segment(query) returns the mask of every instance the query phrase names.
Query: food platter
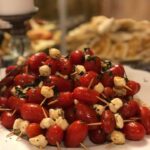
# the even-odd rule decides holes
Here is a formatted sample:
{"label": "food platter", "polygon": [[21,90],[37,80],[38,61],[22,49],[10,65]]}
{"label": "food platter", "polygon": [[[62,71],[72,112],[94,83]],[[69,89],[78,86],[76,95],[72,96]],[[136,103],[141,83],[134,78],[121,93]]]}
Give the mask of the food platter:
{"label": "food platter", "polygon": [[[150,87],[150,74],[147,72],[139,70],[136,70],[129,67],[125,66],[125,69],[127,74],[129,78],[139,82],[140,83],[142,88],[141,89],[139,93],[135,96],[147,103],[149,103],[150,91],[149,93]],[[30,145],[26,140],[22,139],[15,140],[17,139],[17,136],[6,137],[9,133],[9,131],[4,128],[0,125],[0,150],[10,149],[13,150],[26,150],[33,149],[31,150],[35,150],[39,149],[35,147]],[[85,142],[87,146],[90,150],[97,150],[99,149],[104,150],[110,148],[108,149],[115,150],[113,149],[117,150],[121,149],[122,150],[130,149],[128,150],[137,150],[143,148],[144,150],[148,150],[150,146],[150,136],[146,136],[144,139],[144,140],[136,142],[128,141],[127,141],[125,145],[117,146],[119,145],[107,144],[103,144],[99,146],[91,144],[88,140]],[[47,147],[46,150],[51,149],[51,150],[55,150],[57,148]],[[81,148],[69,148],[67,149],[71,150],[75,149],[78,150]],[[64,150],[66,149],[68,148],[64,148]]]}

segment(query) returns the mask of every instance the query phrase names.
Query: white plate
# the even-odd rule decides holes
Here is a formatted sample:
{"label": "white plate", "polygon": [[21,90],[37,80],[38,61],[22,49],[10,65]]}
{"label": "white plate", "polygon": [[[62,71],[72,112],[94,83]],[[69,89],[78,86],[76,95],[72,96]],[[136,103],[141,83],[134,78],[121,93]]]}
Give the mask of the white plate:
{"label": "white plate", "polygon": [[[144,71],[132,69],[131,68],[126,66],[125,69],[129,78],[134,80],[140,82],[140,83],[142,87],[140,91],[136,96],[146,102],[150,103],[150,73]],[[5,136],[9,134],[9,131],[4,128],[0,125],[0,150],[37,150],[39,149],[35,147],[30,145],[27,140],[19,139],[17,142],[16,140],[17,136],[13,136],[9,138],[8,138]],[[89,149],[92,150],[105,150],[109,148],[111,150],[133,150],[140,150],[141,148],[145,150],[149,150],[150,146],[150,136],[145,136],[144,140],[136,142],[134,141],[127,141],[125,145],[119,145],[121,146],[111,144],[107,144],[90,146]],[[56,150],[56,148],[48,147],[47,146],[46,150]],[[79,150],[81,148],[76,148],[76,149],[73,150]],[[68,150],[72,150],[74,149],[69,148]],[[63,148],[64,150],[68,148]],[[89,145],[90,145],[90,143],[86,144]]]}

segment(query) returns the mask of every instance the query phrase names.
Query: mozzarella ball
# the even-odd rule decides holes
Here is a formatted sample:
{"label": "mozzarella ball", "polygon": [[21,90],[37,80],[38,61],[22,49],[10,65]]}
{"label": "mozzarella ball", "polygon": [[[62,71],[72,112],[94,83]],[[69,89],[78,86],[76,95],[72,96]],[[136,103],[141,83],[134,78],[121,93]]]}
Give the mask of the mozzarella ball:
{"label": "mozzarella ball", "polygon": [[116,144],[120,145],[125,143],[125,137],[123,133],[119,131],[114,131],[112,132],[110,137],[113,143]]}
{"label": "mozzarella ball", "polygon": [[60,50],[59,50],[55,48],[51,48],[49,51],[49,55],[53,58],[55,59],[59,59],[61,57],[61,53]]}
{"label": "mozzarella ball", "polygon": [[76,65],[75,67],[75,71],[77,74],[81,74],[84,73],[82,74],[86,73],[86,70],[84,66],[82,65]]}
{"label": "mozzarella ball", "polygon": [[106,108],[102,105],[96,104],[94,105],[93,106],[93,107],[98,115],[102,115],[102,114],[105,109]]}
{"label": "mozzarella ball", "polygon": [[54,92],[52,88],[47,86],[42,86],[41,91],[41,95],[42,95],[46,98],[50,98],[54,96]]}
{"label": "mozzarella ball", "polygon": [[45,118],[41,120],[43,121],[40,122],[40,127],[43,129],[49,128],[51,126],[55,125],[55,121],[53,119],[49,118]]}
{"label": "mozzarella ball", "polygon": [[54,119],[55,120],[59,118],[60,117],[64,118],[62,117],[64,117],[64,113],[63,109],[57,108],[59,109],[51,109],[49,110],[49,114],[50,118]]}
{"label": "mozzarella ball", "polygon": [[27,61],[26,60],[23,56],[19,56],[17,63],[17,65],[20,65],[18,66],[23,65],[25,65],[23,64]]}
{"label": "mozzarella ball", "polygon": [[40,76],[49,76],[51,73],[51,69],[48,65],[44,65],[40,67],[39,66],[39,70]]}
{"label": "mozzarella ball", "polygon": [[100,81],[98,84],[94,86],[94,90],[98,92],[98,93],[102,93],[104,91],[104,87],[102,83]]}
{"label": "mozzarella ball", "polygon": [[38,135],[38,136],[31,138],[29,140],[30,143],[35,146],[44,148],[45,147],[47,146],[48,142],[46,139],[46,137],[42,135]]}
{"label": "mozzarella ball", "polygon": [[28,121],[22,121],[20,125],[20,129],[21,133],[25,135],[26,133],[26,128],[28,127],[29,123]]}
{"label": "mozzarella ball", "polygon": [[69,125],[66,119],[61,118],[63,117],[58,117],[60,118],[56,119],[56,124],[62,128],[62,130],[66,130],[67,129]]}
{"label": "mozzarella ball", "polygon": [[115,116],[116,126],[117,128],[122,129],[124,125],[124,121],[121,115],[117,113],[113,116]]}
{"label": "mozzarella ball", "polygon": [[126,84],[126,82],[124,78],[117,76],[115,76],[114,79],[114,85],[117,87],[124,87]]}
{"label": "mozzarella ball", "polygon": [[114,113],[116,113],[123,105],[123,103],[121,99],[119,98],[115,98],[112,100],[111,101],[109,104],[109,109]]}
{"label": "mozzarella ball", "polygon": [[13,130],[20,130],[21,123],[23,122],[23,119],[19,118],[17,119],[16,119],[13,125]]}
{"label": "mozzarella ball", "polygon": [[113,88],[113,90],[116,94],[118,96],[125,96],[127,92],[128,91],[124,88]]}

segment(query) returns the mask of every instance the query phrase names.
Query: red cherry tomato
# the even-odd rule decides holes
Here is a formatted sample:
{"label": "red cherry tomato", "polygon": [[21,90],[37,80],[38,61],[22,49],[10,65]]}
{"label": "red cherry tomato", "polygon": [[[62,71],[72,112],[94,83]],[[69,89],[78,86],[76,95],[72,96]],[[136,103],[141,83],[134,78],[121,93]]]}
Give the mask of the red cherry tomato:
{"label": "red cherry tomato", "polygon": [[82,64],[84,61],[84,55],[83,51],[79,50],[74,50],[76,51],[72,51],[70,55],[69,59],[71,63],[77,65],[78,64]]}
{"label": "red cherry tomato", "polygon": [[141,124],[137,122],[129,122],[128,124],[127,122],[124,126],[123,131],[125,135],[125,136],[128,140],[139,141],[137,140],[142,140],[144,138],[145,134],[145,130],[142,124]]}
{"label": "red cherry tomato", "polygon": [[65,140],[65,145],[68,147],[76,147],[80,146],[80,142],[81,144],[85,139],[87,137],[88,131],[88,126],[85,124],[80,122],[80,121],[76,121],[74,122],[67,128]]}
{"label": "red cherry tomato", "polygon": [[127,88],[127,94],[128,96],[132,96],[139,92],[140,88],[140,84],[134,81],[130,81],[132,80],[128,81],[126,85],[131,89],[133,90],[128,90]]}
{"label": "red cherry tomato", "polygon": [[8,107],[14,110],[15,110],[19,111],[22,106],[22,105],[26,103],[26,100],[24,98],[20,98],[13,96],[9,97],[9,98],[7,102]]}
{"label": "red cherry tomato", "polygon": [[53,75],[54,76],[50,76],[49,79],[44,82],[44,85],[51,86],[56,86],[59,92],[71,91],[73,87],[72,84],[71,80],[62,78],[62,77],[57,76]]}
{"label": "red cherry tomato", "polygon": [[41,94],[41,88],[37,87],[38,88],[31,88],[29,91],[28,90],[26,95],[28,96],[27,102],[30,103],[35,103],[40,104],[44,98]]}
{"label": "red cherry tomato", "polygon": [[90,58],[89,59],[85,61],[84,66],[87,72],[88,71],[94,71],[98,73],[102,72],[101,71],[101,61],[99,57],[95,56],[89,56]]}
{"label": "red cherry tomato", "polygon": [[123,66],[121,65],[116,65],[111,68],[110,69],[110,70],[114,76],[117,76],[124,77],[125,71]]}
{"label": "red cherry tomato", "polygon": [[14,81],[15,85],[19,85],[23,87],[24,86],[28,84],[30,84],[34,83],[35,79],[35,76],[27,74],[21,74],[17,75],[14,79]]}
{"label": "red cherry tomato", "polygon": [[76,119],[76,112],[74,111],[76,111],[74,107],[72,106],[65,109],[65,117],[69,123],[71,123],[75,121]]}
{"label": "red cherry tomato", "polygon": [[64,108],[68,107],[72,105],[74,101],[73,96],[71,92],[60,92],[60,93],[57,99],[58,99],[58,103],[56,105]]}
{"label": "red cherry tomato", "polygon": [[123,106],[120,110],[120,113],[124,119],[130,118],[131,117],[135,117],[139,112],[139,107],[138,103],[134,100],[132,100],[128,101],[126,104],[125,102]]}
{"label": "red cherry tomato", "polygon": [[42,129],[41,129],[39,124],[37,123],[30,123],[26,129],[27,136],[30,138],[40,135],[42,133]]}
{"label": "red cherry tomato", "polygon": [[140,108],[140,112],[141,122],[143,125],[145,129],[147,134],[150,134],[150,109],[149,109],[146,107],[141,106]]}
{"label": "red cherry tomato", "polygon": [[46,62],[47,56],[44,52],[39,52],[41,53],[38,53],[34,55],[31,56],[28,61],[29,69],[32,71],[38,71],[39,67],[39,65],[40,67],[45,60]]}
{"label": "red cherry tomato", "polygon": [[6,74],[7,74],[15,70],[17,66],[15,65],[11,65],[13,66],[8,66],[6,69]]}
{"label": "red cherry tomato", "polygon": [[107,98],[113,98],[115,95],[115,93],[111,87],[105,87],[103,93],[106,97]]}
{"label": "red cherry tomato", "polygon": [[104,72],[101,78],[101,81],[105,88],[106,87],[113,87],[114,84],[113,79],[114,78],[113,74],[109,71],[105,72]]}
{"label": "red cherry tomato", "polygon": [[95,144],[103,144],[106,140],[106,134],[100,129],[95,129],[97,130],[93,130],[89,131],[89,137],[91,141]]}
{"label": "red cherry tomato", "polygon": [[71,74],[72,70],[73,72],[73,66],[69,60],[65,58],[61,58],[60,60],[60,64],[59,69],[60,73],[65,74],[63,75],[67,75]]}
{"label": "red cherry tomato", "polygon": [[1,115],[1,123],[5,128],[10,129],[13,127],[14,122],[16,119],[15,115],[11,115],[13,114],[9,112],[3,112]]}
{"label": "red cherry tomato", "polygon": [[37,104],[26,103],[24,104],[23,104],[20,110],[21,116],[24,120],[28,120],[29,122],[38,123],[45,117],[41,106]]}
{"label": "red cherry tomato", "polygon": [[52,75],[56,73],[59,69],[60,61],[56,59],[50,58],[46,60],[44,64],[50,66],[51,70],[51,73]]}
{"label": "red cherry tomato", "polygon": [[74,99],[76,99],[80,102],[82,102],[90,105],[91,104],[96,104],[98,102],[98,98],[96,98],[100,95],[99,94],[97,91],[90,89],[89,89],[85,87],[78,87],[74,89],[73,94]]}
{"label": "red cherry tomato", "polygon": [[80,81],[80,85],[86,87],[88,87],[90,83],[92,80],[93,79],[94,79],[92,83],[91,87],[95,86],[99,81],[99,76],[96,72],[92,71],[87,72],[86,74],[81,76],[79,80]]}
{"label": "red cherry tomato", "polygon": [[7,103],[8,99],[5,97],[0,97],[0,106],[3,107],[7,107]]}
{"label": "red cherry tomato", "polygon": [[49,127],[48,131],[47,129],[46,137],[48,141],[49,144],[52,145],[57,145],[57,142],[60,143],[62,142],[64,134],[63,130],[61,129],[62,128],[57,125],[55,125],[50,127]]}
{"label": "red cherry tomato", "polygon": [[[89,123],[94,123],[98,122],[97,115],[95,111],[88,106],[84,104],[80,103],[78,103],[75,105],[76,113],[76,117],[77,119],[82,121],[88,124]],[[97,126],[90,126],[89,129],[94,130],[92,129],[96,129],[99,127]]]}
{"label": "red cherry tomato", "polygon": [[109,134],[114,130],[116,125],[114,115],[110,110],[105,110],[102,114],[101,119],[102,125],[102,129],[103,129],[105,133]]}

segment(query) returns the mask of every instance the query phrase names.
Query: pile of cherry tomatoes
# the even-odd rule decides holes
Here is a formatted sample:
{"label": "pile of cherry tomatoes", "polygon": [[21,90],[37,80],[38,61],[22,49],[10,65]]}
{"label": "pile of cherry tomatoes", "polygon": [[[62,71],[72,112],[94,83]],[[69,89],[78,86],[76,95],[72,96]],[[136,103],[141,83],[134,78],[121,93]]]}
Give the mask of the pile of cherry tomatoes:
{"label": "pile of cherry tomatoes", "polygon": [[[109,60],[101,60],[99,57],[95,56],[91,49],[80,50],[76,50],[70,53],[70,55],[66,56],[61,55],[57,49],[50,49],[49,54],[42,52],[33,55],[26,60],[20,66],[15,65],[9,66],[6,70],[6,74],[11,74],[3,80],[3,87],[1,87],[0,104],[0,116],[1,124],[15,134],[23,136],[27,136],[29,140],[40,135],[45,138],[46,143],[45,145],[32,142],[34,146],[44,147],[48,144],[49,145],[57,146],[63,144],[67,147],[76,147],[83,146],[83,143],[87,137],[95,144],[102,144],[106,142],[112,142],[115,144],[124,144],[126,139],[135,141],[144,139],[145,134],[150,134],[150,109],[144,106],[139,105],[139,104],[133,96],[140,90],[140,84],[135,81],[129,80],[122,65],[113,65]],[[16,121],[18,119],[22,119],[22,121],[27,121],[27,126],[24,125],[24,130],[19,130],[15,133]],[[45,128],[41,124],[42,120],[47,118],[52,119],[54,123]],[[51,116],[51,111],[56,111],[55,115],[61,117],[62,121],[60,124],[56,123],[58,118]],[[61,110],[60,114],[55,110]],[[42,89],[47,94],[43,94]],[[117,100],[122,103],[117,104]],[[18,67],[21,69],[15,71]],[[46,88],[51,91],[45,91]],[[65,128],[63,123],[65,119]],[[117,116],[121,117],[117,120]],[[19,133],[24,131],[24,133]]]}

